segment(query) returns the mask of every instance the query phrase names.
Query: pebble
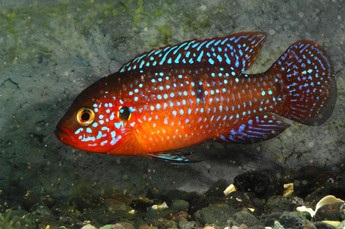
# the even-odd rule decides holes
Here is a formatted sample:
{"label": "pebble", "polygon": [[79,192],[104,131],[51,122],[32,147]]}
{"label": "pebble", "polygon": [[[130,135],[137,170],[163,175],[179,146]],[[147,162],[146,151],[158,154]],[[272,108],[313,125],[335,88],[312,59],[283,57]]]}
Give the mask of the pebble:
{"label": "pebble", "polygon": [[302,227],[308,223],[309,222],[305,219],[304,219],[302,214],[295,212],[286,212],[282,214],[281,214],[279,218],[279,220],[280,224],[284,226],[284,228],[304,228]]}
{"label": "pebble", "polygon": [[226,204],[214,204],[199,210],[194,214],[194,218],[203,225],[207,223],[222,226],[227,226],[227,221],[232,218],[232,216],[236,213],[234,209]]}
{"label": "pebble", "polygon": [[[41,227],[48,225],[52,227],[63,225],[77,225],[75,218],[78,218],[78,222],[90,222],[90,224],[84,225],[82,229],[137,228],[147,229],[164,228],[177,228],[182,229],[199,228],[260,229],[265,227],[278,229],[285,228],[299,228],[312,229],[335,228],[334,225],[345,225],[345,221],[338,223],[345,218],[345,203],[340,202],[322,206],[313,218],[307,212],[297,212],[295,207],[303,205],[315,208],[315,203],[322,198],[326,190],[343,190],[339,182],[331,183],[327,180],[324,184],[329,186],[314,190],[307,198],[315,197],[313,201],[302,198],[294,193],[289,197],[283,196],[279,186],[284,181],[271,182],[269,178],[260,172],[248,172],[236,177],[236,186],[237,190],[225,196],[223,192],[229,183],[224,180],[217,180],[205,193],[189,192],[176,190],[164,191],[155,188],[149,189],[146,196],[131,197],[120,193],[114,193],[110,195],[104,195],[102,203],[93,201],[91,196],[83,195],[64,204],[48,196],[44,199],[37,200],[37,204],[27,203],[26,206],[31,206],[30,211],[19,214],[18,210],[13,212],[15,221],[19,221],[21,215],[25,214],[28,221],[33,220]],[[151,209],[155,205],[160,206],[163,202],[167,204],[165,208]],[[324,220],[334,220],[326,223]]]}
{"label": "pebble", "polygon": [[261,224],[259,220],[252,214],[250,212],[246,210],[241,210],[243,211],[238,212],[233,215],[233,218],[237,225],[246,224],[244,225],[251,226],[259,225]]}
{"label": "pebble", "polygon": [[[83,226],[82,225],[81,229],[96,229],[98,228],[90,224],[87,224]],[[103,226],[101,229],[105,229]]]}
{"label": "pebble", "polygon": [[333,221],[337,220],[341,220],[341,216],[340,212],[342,211],[341,207],[345,204],[343,203],[335,203],[331,204],[328,204],[323,206],[318,209],[314,217],[315,222],[316,221],[329,220],[333,220]]}
{"label": "pebble", "polygon": [[254,172],[247,172],[239,175],[234,178],[234,185],[236,189],[242,192],[252,192],[256,194],[256,195],[260,197],[265,196],[267,190],[271,183],[268,177],[262,173],[253,171]]}

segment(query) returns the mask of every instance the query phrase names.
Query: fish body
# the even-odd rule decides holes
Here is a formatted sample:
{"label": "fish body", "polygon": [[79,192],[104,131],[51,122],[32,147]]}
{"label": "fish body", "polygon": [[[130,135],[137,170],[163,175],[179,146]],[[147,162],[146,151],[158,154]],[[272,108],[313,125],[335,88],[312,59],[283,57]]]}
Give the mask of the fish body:
{"label": "fish body", "polygon": [[99,80],[84,90],[75,100],[70,108],[58,124],[55,132],[58,138],[64,143],[85,151],[121,155],[149,155],[160,154],[199,143],[209,139],[216,139],[232,143],[250,143],[273,138],[289,126],[282,117],[308,125],[318,125],[326,121],[331,114],[336,100],[336,83],[331,62],[325,51],[312,41],[300,40],[291,45],[277,61],[264,73],[249,75],[244,73],[255,61],[267,35],[261,32],[243,32],[227,36],[203,40],[190,40],[177,45],[168,46],[141,54],[121,67],[119,71]]}

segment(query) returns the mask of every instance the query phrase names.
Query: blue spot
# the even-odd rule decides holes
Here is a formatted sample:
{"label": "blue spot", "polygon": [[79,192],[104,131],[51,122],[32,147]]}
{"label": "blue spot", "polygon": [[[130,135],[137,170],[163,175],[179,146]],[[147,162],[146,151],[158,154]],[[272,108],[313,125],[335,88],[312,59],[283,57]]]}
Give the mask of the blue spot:
{"label": "blue spot", "polygon": [[219,54],[217,57],[217,58],[219,62],[222,62],[222,58]]}
{"label": "blue spot", "polygon": [[84,130],[82,127],[78,129],[75,131],[75,134],[77,135]]}
{"label": "blue spot", "polygon": [[118,130],[122,125],[123,127],[123,122],[119,121],[121,122],[118,122],[114,123],[114,125]]}
{"label": "blue spot", "polygon": [[199,55],[197,59],[198,62],[201,62],[204,52],[203,50],[202,50]]}
{"label": "blue spot", "polygon": [[264,91],[262,91],[261,94],[263,96],[265,96],[266,92]]}
{"label": "blue spot", "polygon": [[210,58],[209,57],[208,61],[212,66],[214,64],[214,60]]}
{"label": "blue spot", "polygon": [[96,137],[96,139],[100,139],[102,137],[102,133],[103,132],[99,131]]}
{"label": "blue spot", "polygon": [[226,54],[224,54],[224,55],[226,59],[226,62],[229,66],[231,63],[229,56]]}

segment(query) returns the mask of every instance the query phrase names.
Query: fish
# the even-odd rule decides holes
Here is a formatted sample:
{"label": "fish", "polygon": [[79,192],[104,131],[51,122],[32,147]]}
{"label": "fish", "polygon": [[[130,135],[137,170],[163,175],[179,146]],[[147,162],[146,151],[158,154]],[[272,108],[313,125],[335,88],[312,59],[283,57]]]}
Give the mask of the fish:
{"label": "fish", "polygon": [[275,137],[290,126],[290,121],[312,126],[324,123],[331,115],[335,105],[337,96],[335,76],[332,63],[324,49],[311,40],[299,40],[294,43],[263,73],[249,74],[245,72],[254,64],[267,37],[266,32],[254,31],[252,32],[241,32],[225,36],[200,40],[196,39],[186,41],[176,45],[170,45],[140,54],[121,67],[118,72],[103,77],[88,87],[78,95],[68,110],[58,123],[55,132],[58,139],[63,143],[83,151],[119,155],[153,156],[169,158],[170,153],[209,140],[217,140],[227,143],[248,144],[270,139]]}

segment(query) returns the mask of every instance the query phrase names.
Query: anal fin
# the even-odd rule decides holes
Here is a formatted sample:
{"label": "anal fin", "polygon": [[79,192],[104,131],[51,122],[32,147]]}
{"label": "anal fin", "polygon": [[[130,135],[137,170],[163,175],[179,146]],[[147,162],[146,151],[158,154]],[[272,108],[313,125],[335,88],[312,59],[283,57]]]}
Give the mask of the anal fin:
{"label": "anal fin", "polygon": [[179,164],[177,165],[192,163],[199,162],[201,161],[191,160],[186,157],[187,156],[191,154],[191,153],[170,153],[166,153],[162,154],[150,154],[149,156],[155,159],[161,160],[167,162],[171,164]]}
{"label": "anal fin", "polygon": [[290,126],[278,115],[270,113],[263,113],[265,114],[260,114],[246,120],[235,127],[231,129],[229,133],[220,135],[219,138],[224,141],[234,143],[238,143],[242,144],[253,143],[262,141],[270,139],[276,136]]}

